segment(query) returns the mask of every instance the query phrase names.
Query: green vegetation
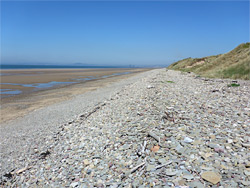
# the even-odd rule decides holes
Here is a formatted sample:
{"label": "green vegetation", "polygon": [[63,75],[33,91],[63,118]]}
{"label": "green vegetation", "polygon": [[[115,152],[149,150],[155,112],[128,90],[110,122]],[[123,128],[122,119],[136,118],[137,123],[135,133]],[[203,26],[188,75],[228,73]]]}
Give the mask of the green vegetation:
{"label": "green vegetation", "polygon": [[245,48],[249,48],[250,47],[250,43],[245,43],[245,45],[244,43],[242,47]]}
{"label": "green vegetation", "polygon": [[228,87],[236,87],[240,86],[240,84],[232,83],[233,84],[229,84]]}
{"label": "green vegetation", "polygon": [[167,83],[175,83],[172,81],[167,81]]}
{"label": "green vegetation", "polygon": [[241,76],[241,78],[246,80],[250,80],[250,63],[248,62],[246,62],[244,63],[230,67],[224,70],[222,74],[227,78],[231,78],[235,79],[236,78],[240,78]]}
{"label": "green vegetation", "polygon": [[215,77],[220,78],[226,78],[239,79],[250,80],[250,43],[243,43],[231,51],[225,54],[216,55],[202,58],[187,58],[174,63],[169,66],[168,69],[178,70],[186,72],[193,72],[199,75],[206,77],[215,78]]}
{"label": "green vegetation", "polygon": [[161,81],[161,83],[175,83],[172,81]]}

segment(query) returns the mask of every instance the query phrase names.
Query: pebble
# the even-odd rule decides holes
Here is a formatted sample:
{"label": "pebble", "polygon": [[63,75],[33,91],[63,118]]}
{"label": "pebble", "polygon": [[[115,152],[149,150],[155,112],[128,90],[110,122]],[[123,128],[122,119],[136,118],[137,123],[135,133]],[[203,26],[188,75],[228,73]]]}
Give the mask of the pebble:
{"label": "pebble", "polygon": [[78,182],[74,182],[69,185],[72,187],[77,187],[79,183]]}
{"label": "pebble", "polygon": [[184,175],[183,177],[184,179],[188,179],[189,180],[194,179],[194,176],[190,174],[191,175],[187,174],[189,175]]}
{"label": "pebble", "polygon": [[203,172],[201,175],[202,178],[209,182],[213,183],[214,184],[218,184],[216,183],[220,182],[221,178],[222,177],[218,174],[212,171],[206,171],[208,172]]}
{"label": "pebble", "polygon": [[250,185],[250,181],[243,181],[245,180],[241,181],[241,183],[245,186],[249,186]]}
{"label": "pebble", "polygon": [[244,170],[244,174],[247,176],[250,176],[250,169],[246,169],[248,170]]}
{"label": "pebble", "polygon": [[167,169],[165,172],[166,175],[169,176],[175,176],[177,173],[178,172],[171,169]]}
{"label": "pebble", "polygon": [[155,166],[153,165],[148,165],[147,167],[147,171],[151,171],[155,169]]}
{"label": "pebble", "polygon": [[185,137],[184,140],[185,143],[192,143],[193,141],[191,138],[187,137]]}
{"label": "pebble", "polygon": [[89,165],[91,163],[87,160],[89,159],[86,159],[82,162],[86,165]]}
{"label": "pebble", "polygon": [[229,144],[233,143],[233,140],[232,139],[228,139],[227,141]]}
{"label": "pebble", "polygon": [[193,181],[189,183],[189,186],[195,188],[204,188],[204,185],[199,181]]}

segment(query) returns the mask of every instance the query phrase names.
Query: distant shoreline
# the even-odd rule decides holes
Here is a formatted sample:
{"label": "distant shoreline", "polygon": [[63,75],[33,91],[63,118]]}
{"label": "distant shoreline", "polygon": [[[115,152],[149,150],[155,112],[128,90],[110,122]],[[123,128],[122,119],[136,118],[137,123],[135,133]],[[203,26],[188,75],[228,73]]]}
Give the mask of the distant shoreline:
{"label": "distant shoreline", "polygon": [[105,68],[140,68],[142,67],[137,67],[132,65],[130,66],[101,66],[95,65],[97,66],[89,65],[25,65],[19,64],[21,65],[7,64],[3,64],[0,66],[0,70],[13,69],[87,69],[91,68],[96,69],[103,68],[107,69]]}

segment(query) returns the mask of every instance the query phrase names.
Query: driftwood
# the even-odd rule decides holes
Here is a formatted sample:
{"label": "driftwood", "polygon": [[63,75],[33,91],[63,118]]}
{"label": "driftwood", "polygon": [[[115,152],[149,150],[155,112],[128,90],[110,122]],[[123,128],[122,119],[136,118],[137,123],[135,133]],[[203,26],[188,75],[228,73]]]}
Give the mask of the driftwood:
{"label": "driftwood", "polygon": [[145,164],[141,169],[139,175],[138,174],[139,177],[142,176],[143,172],[144,174],[146,170],[145,169]]}
{"label": "driftwood", "polygon": [[144,162],[140,164],[129,171],[125,172],[122,177],[122,179],[126,178],[127,177],[131,174],[138,170],[139,168],[144,166],[146,163],[147,162]]}
{"label": "driftwood", "polygon": [[80,118],[87,118],[97,111],[98,110],[100,109],[100,106],[99,106],[95,108],[91,111],[86,113],[87,114],[80,115]]}
{"label": "driftwood", "polygon": [[92,115],[92,114],[96,112],[102,107],[106,105],[106,103],[102,103],[104,104],[101,104],[93,109],[93,110],[84,114],[80,115],[80,118],[85,118],[85,119]]}
{"label": "driftwood", "polygon": [[144,153],[146,148],[147,142],[148,141],[144,141],[144,145],[142,147],[141,153]]}
{"label": "driftwood", "polygon": [[166,166],[172,163],[172,161],[168,161],[167,163],[160,165],[156,166],[155,169],[158,169]]}
{"label": "driftwood", "polygon": [[145,165],[145,162],[142,163],[132,169],[131,170],[130,172],[131,174],[135,172],[136,170]]}
{"label": "driftwood", "polygon": [[127,175],[134,173],[136,171],[141,167],[142,167],[146,164],[147,156],[144,160],[144,162],[138,165],[130,170],[128,174],[127,172]]}
{"label": "driftwood", "polygon": [[23,168],[16,171],[16,174],[19,174],[25,171],[30,169],[31,168],[33,167],[29,166],[24,168]]}

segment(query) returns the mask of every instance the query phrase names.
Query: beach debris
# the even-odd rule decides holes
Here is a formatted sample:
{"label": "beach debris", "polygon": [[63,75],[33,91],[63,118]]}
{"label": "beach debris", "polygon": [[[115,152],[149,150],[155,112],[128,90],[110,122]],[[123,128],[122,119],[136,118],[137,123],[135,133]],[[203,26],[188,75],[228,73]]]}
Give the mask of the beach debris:
{"label": "beach debris", "polygon": [[48,150],[45,151],[40,154],[40,159],[45,159],[50,153],[50,151]]}
{"label": "beach debris", "polygon": [[29,166],[26,166],[28,167],[25,167],[16,171],[15,173],[18,174],[20,174],[25,171],[33,167]]}
{"label": "beach debris", "polygon": [[155,169],[159,169],[168,165],[172,163],[172,161],[169,161],[164,164],[159,165],[155,167]]}
{"label": "beach debris", "polygon": [[14,173],[9,172],[4,174],[3,175],[3,176],[9,179],[12,178],[13,174]]}
{"label": "beach debris", "polygon": [[132,169],[131,169],[130,173],[133,173],[141,167],[145,165],[145,162],[144,162],[140,164]]}

